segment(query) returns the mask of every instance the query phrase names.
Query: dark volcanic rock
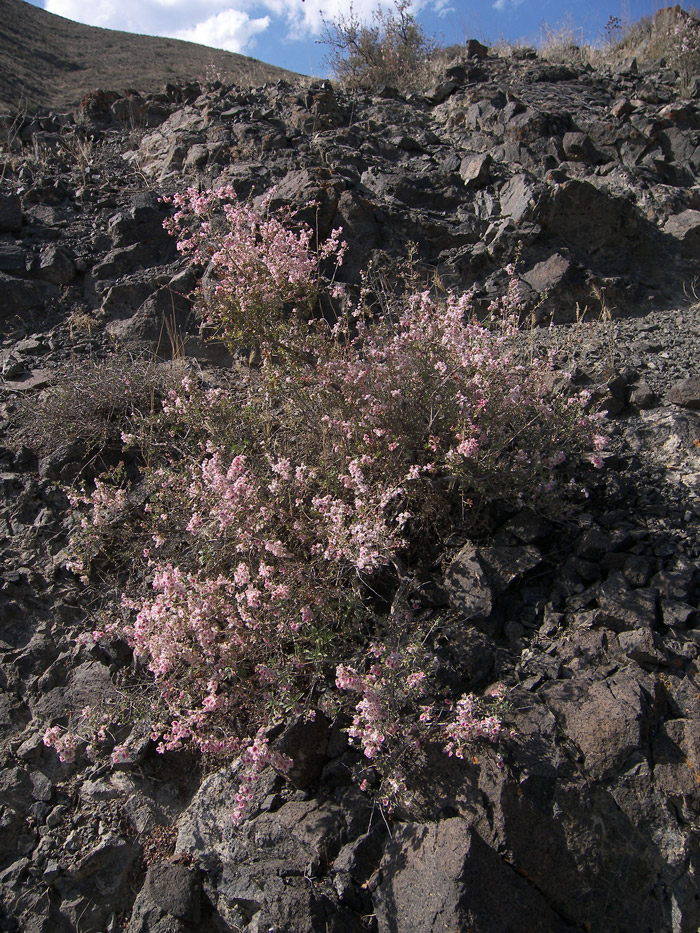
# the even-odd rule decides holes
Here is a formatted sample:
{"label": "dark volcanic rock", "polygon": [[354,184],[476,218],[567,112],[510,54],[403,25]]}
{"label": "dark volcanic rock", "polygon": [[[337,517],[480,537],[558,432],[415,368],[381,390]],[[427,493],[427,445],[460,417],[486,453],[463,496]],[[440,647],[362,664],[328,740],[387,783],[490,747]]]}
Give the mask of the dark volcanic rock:
{"label": "dark volcanic rock", "polygon": [[700,211],[694,210],[686,210],[680,214],[670,217],[664,227],[664,232],[679,241],[679,247],[682,255],[697,259],[700,252]]}
{"label": "dark volcanic rock", "polygon": [[375,905],[380,933],[412,933],[417,930],[433,933],[446,930],[497,930],[512,933],[524,929],[546,933],[562,933],[574,929],[557,916],[537,888],[492,850],[463,819],[455,818],[426,826],[408,824],[395,830],[381,865],[382,878],[375,896]]}
{"label": "dark volcanic rock", "polygon": [[[700,97],[681,98],[675,70],[641,61],[611,70],[545,62],[524,48],[503,59],[471,41],[425,96],[392,89],[350,94],[327,83],[242,88],[217,82],[167,87],[162,94],[91,92],[79,114],[23,115],[0,203],[1,388],[0,511],[0,926],[26,930],[149,933],[412,931],[598,930],[694,933],[700,925],[697,777],[700,766],[697,668],[700,651],[700,402],[697,382],[700,309],[684,293],[696,272],[700,235]],[[143,724],[109,725],[109,741],[128,746],[127,763],[89,762],[82,742],[74,762],[62,762],[41,740],[48,725],[67,726],[85,706],[123,698],[114,681],[132,661],[126,646],[75,643],[95,624],[80,585],[64,571],[70,521],[59,483],[74,480],[90,454],[81,441],[57,441],[53,452],[18,445],[10,431],[20,403],[48,387],[54,367],[101,357],[115,343],[193,368],[212,386],[235,361],[199,327],[189,296],[204,271],[186,264],[162,226],[172,207],[160,197],[190,185],[232,185],[242,199],[258,201],[274,187],[273,205],[290,205],[321,239],[340,225],[349,247],[337,281],[355,292],[371,262],[371,286],[381,292],[413,244],[413,273],[462,292],[472,289],[479,314],[507,285],[503,269],[517,253],[527,352],[555,351],[556,364],[607,408],[605,467],[577,477],[577,506],[547,517],[496,505],[472,543],[456,529],[444,554],[431,554],[405,583],[428,622],[432,701],[506,687],[510,710],[499,745],[478,742],[464,759],[444,756],[442,736],[420,750],[409,776],[415,796],[391,818],[352,782],[377,783],[372,763],[346,745],[347,720],[332,720],[326,685],[318,682],[316,718],[290,716],[269,734],[275,748],[294,761],[290,779],[263,771],[248,818],[236,827],[230,818],[240,781],[237,762],[202,777],[185,753],[154,755]],[[65,144],[84,141],[86,127],[94,136],[89,160],[69,162]]]}
{"label": "dark volcanic rock", "polygon": [[582,752],[585,767],[592,776],[598,779],[615,774],[635,752],[645,751],[648,738],[647,710],[651,701],[637,678],[625,672],[617,674],[606,680],[587,683],[580,681],[558,681],[543,687],[541,693],[550,708],[563,723],[566,733]]}
{"label": "dark volcanic rock", "polygon": [[494,605],[494,595],[486,575],[478,558],[478,550],[468,544],[457,556],[450,566],[446,574],[446,583],[449,589],[450,603],[466,620],[480,616],[485,617],[489,615]]}
{"label": "dark volcanic rock", "polygon": [[45,299],[45,294],[38,283],[13,277],[0,272],[0,317],[4,320],[23,315],[26,312],[41,307]]}
{"label": "dark volcanic rock", "polygon": [[674,403],[682,407],[700,411],[700,376],[691,376],[691,377],[674,385],[669,393],[669,400]]}
{"label": "dark volcanic rock", "polygon": [[183,865],[162,863],[150,867],[141,891],[135,903],[127,929],[128,933],[192,933],[196,930],[201,930],[201,886],[197,874]]}
{"label": "dark volcanic rock", "polygon": [[2,195],[0,198],[0,232],[20,232],[22,224],[22,211],[21,200],[18,195]]}

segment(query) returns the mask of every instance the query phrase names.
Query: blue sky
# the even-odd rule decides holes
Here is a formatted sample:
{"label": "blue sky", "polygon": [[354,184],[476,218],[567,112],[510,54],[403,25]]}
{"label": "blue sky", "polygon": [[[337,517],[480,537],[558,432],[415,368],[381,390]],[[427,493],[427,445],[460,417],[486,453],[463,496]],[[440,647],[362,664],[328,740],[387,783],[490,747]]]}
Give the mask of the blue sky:
{"label": "blue sky", "polygon": [[[350,0],[90,0],[30,0],[36,5],[56,14],[85,24],[145,34],[181,38],[245,54],[301,73],[324,76],[327,70],[323,62],[325,51],[318,41],[322,31],[322,16],[329,20],[348,12]],[[667,5],[661,0],[415,0],[415,11],[427,34],[446,44],[460,43],[471,37],[486,41],[522,39],[537,39],[544,23],[554,28],[566,23],[583,40],[591,41],[601,37],[610,16],[616,16],[627,22],[635,21]],[[369,19],[378,0],[354,0],[353,8],[358,17]],[[381,0],[384,6],[392,7],[391,0]]]}

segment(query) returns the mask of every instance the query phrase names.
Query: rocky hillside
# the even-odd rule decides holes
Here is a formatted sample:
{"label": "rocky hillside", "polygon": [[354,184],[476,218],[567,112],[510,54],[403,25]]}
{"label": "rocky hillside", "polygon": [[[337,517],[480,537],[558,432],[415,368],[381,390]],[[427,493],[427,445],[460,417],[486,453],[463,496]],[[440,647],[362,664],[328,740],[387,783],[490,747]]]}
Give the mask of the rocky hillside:
{"label": "rocky hillside", "polygon": [[83,25],[50,13],[23,0],[0,0],[0,110],[16,109],[67,108],[77,106],[86,90],[101,87],[136,90],[143,93],[159,91],[165,83],[202,79],[216,75],[225,80],[244,85],[254,85],[283,78],[294,79],[293,72],[244,56],[173,39],[137,35]]}
{"label": "rocky hillside", "polygon": [[[700,255],[700,88],[660,62],[628,62],[614,71],[547,63],[531,49],[500,59],[473,42],[427,94],[405,96],[388,87],[370,95],[348,95],[324,82],[302,89],[282,81],[252,90],[224,83],[173,85],[158,94],[92,93],[75,112],[57,111],[5,120],[0,207],[0,312],[3,328],[0,674],[0,930],[157,933],[240,931],[430,933],[440,930],[694,933],[700,924],[699,852],[700,458],[699,308],[692,289]],[[387,819],[352,780],[362,761],[336,723],[287,721],[278,740],[295,762],[294,784],[270,770],[260,781],[252,814],[236,829],[230,819],[239,765],[208,766],[185,751],[158,756],[147,738],[118,763],[63,762],[41,741],[46,730],[118,691],[119,676],[131,655],[75,640],[90,627],[97,600],[66,567],[70,512],[62,487],[86,467],[86,440],[73,410],[47,426],[41,405],[46,387],[120,347],[186,358],[212,379],[227,359],[224,348],[203,340],[187,296],[196,281],[163,231],[162,193],[229,182],[243,198],[258,198],[274,187],[273,202],[298,208],[323,236],[341,225],[350,248],[340,277],[353,289],[368,266],[387,275],[413,247],[419,269],[449,288],[473,289],[480,309],[508,285],[504,266],[517,257],[517,274],[532,314],[524,337],[536,347],[558,346],[577,385],[589,386],[608,412],[605,468],[591,477],[586,507],[547,522],[527,511],[503,510],[487,534],[471,542],[456,534],[446,552],[411,578],[414,598],[434,624],[431,636],[440,676],[459,692],[508,687],[511,736],[497,748],[483,743],[465,760],[427,752],[414,806]]]}

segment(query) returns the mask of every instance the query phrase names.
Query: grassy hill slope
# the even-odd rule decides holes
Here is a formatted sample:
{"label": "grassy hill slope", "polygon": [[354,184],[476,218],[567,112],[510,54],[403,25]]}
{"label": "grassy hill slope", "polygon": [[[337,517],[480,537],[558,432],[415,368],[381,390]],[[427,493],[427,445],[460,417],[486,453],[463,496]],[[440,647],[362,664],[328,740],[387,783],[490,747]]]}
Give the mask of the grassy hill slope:
{"label": "grassy hill slope", "polygon": [[0,0],[0,108],[36,107],[56,109],[75,107],[84,94],[99,87],[121,91],[130,88],[143,92],[157,92],[165,83],[200,79],[214,75],[227,81],[255,85],[285,77],[294,77],[293,73],[248,57],[179,40],[138,35],[83,25],[49,13],[22,0]]}

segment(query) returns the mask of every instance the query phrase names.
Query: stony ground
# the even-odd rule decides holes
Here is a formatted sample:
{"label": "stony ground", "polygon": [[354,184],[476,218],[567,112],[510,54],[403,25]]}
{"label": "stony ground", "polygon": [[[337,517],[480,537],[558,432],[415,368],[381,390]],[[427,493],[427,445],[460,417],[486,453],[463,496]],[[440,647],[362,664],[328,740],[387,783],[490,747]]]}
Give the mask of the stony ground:
{"label": "stony ground", "polygon": [[[0,204],[0,316],[3,321],[0,546],[3,562],[0,609],[0,930],[191,933],[198,931],[364,931],[607,931],[695,933],[699,925],[700,649],[700,397],[698,347],[700,307],[691,290],[700,252],[700,111],[695,90],[662,63],[603,71],[547,63],[526,52],[508,60],[477,54],[453,65],[429,95],[405,97],[388,87],[373,95],[347,95],[325,84],[302,90],[283,83],[251,91],[222,85],[178,87],[150,97],[94,94],[79,112],[7,121]],[[116,691],[115,679],[128,658],[75,644],[93,609],[64,562],[71,515],[58,482],[73,479],[86,453],[70,417],[46,430],[37,415],[41,392],[67,364],[76,370],[119,346],[171,356],[165,317],[180,331],[190,362],[208,370],[227,362],[222,349],[202,340],[185,296],[195,282],[161,228],[166,209],[157,198],[183,185],[231,182],[242,197],[259,196],[275,184],[275,201],[304,207],[321,235],[342,224],[351,249],[343,275],[352,287],[371,262],[378,275],[395,266],[413,240],[419,266],[450,286],[474,289],[483,306],[504,286],[506,262],[519,253],[518,273],[534,314],[523,339],[537,346],[557,345],[577,384],[590,386],[609,413],[605,469],[591,477],[590,498],[576,513],[545,522],[528,513],[507,513],[484,541],[457,540],[421,585],[425,609],[442,618],[433,643],[444,675],[459,690],[480,691],[501,680],[511,691],[513,735],[499,751],[479,746],[470,762],[429,755],[418,778],[419,799],[412,811],[388,822],[351,781],[359,760],[336,725],[309,731],[290,721],[283,741],[309,766],[301,789],[270,772],[263,780],[251,817],[237,830],[230,820],[237,765],[209,769],[185,752],[160,758],[147,741],[125,765],[63,764],[40,740],[47,726]]]}

